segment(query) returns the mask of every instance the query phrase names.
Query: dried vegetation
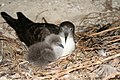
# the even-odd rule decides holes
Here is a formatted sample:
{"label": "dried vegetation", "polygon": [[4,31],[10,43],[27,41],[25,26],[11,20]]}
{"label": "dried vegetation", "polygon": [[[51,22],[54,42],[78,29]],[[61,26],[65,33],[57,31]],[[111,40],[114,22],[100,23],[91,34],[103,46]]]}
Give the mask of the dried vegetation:
{"label": "dried vegetation", "polygon": [[71,80],[119,80],[120,78],[120,7],[118,8],[113,8],[112,5],[111,0],[106,0],[106,3],[102,5],[106,8],[105,9],[104,11],[100,13],[96,12],[91,13],[85,16],[80,22],[79,26],[77,27],[76,34],[76,49],[72,54],[62,58],[48,65],[45,69],[41,69],[32,64],[25,60],[25,56],[27,52],[27,48],[24,44],[20,42],[18,38],[15,35],[15,39],[11,38],[3,34],[8,33],[12,34],[13,30],[11,31],[12,30],[7,27],[7,29],[5,23],[0,23],[3,25],[2,28],[0,35],[0,45],[1,52],[0,50],[1,55],[0,59],[1,59],[0,71],[0,75],[1,79],[19,80],[23,79],[24,80]]}

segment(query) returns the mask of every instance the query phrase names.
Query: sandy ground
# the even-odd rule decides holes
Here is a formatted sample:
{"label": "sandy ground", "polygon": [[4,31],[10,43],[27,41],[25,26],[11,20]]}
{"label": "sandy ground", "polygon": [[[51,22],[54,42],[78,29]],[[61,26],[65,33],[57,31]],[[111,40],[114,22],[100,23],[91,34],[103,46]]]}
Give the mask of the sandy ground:
{"label": "sandy ground", "polygon": [[[7,12],[14,17],[16,17],[16,12],[18,12],[19,11],[24,13],[27,17],[36,22],[41,22],[41,18],[44,17],[48,20],[46,21],[53,23],[58,24],[63,21],[66,20],[67,20],[71,21],[77,25],[79,24],[78,22],[80,21],[83,16],[89,13],[94,12],[100,12],[104,10],[104,8],[103,3],[107,0],[0,0],[0,12],[3,11]],[[113,0],[112,3],[113,1],[113,6],[115,6],[115,7],[120,5],[120,0]],[[35,17],[38,16],[37,18]],[[1,17],[0,20],[1,22]]]}

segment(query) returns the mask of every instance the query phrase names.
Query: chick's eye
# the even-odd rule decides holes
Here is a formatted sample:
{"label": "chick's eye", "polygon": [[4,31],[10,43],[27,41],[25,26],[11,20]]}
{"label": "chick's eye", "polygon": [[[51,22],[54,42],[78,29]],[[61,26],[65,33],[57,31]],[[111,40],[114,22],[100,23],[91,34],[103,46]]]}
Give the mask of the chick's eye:
{"label": "chick's eye", "polygon": [[55,44],[59,45],[61,43],[58,42]]}
{"label": "chick's eye", "polygon": [[72,30],[74,29],[70,28],[71,31],[74,31]]}
{"label": "chick's eye", "polygon": [[61,42],[57,42],[58,46],[60,43]]}
{"label": "chick's eye", "polygon": [[57,41],[56,46],[59,46],[60,44],[60,42],[58,42]]}

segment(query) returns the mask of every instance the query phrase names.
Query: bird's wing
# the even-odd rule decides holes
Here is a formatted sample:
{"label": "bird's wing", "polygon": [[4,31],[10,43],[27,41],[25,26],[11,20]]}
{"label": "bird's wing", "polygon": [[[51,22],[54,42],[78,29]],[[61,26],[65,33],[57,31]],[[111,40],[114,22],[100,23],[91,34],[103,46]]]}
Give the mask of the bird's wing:
{"label": "bird's wing", "polygon": [[45,60],[49,62],[51,62],[55,60],[56,60],[56,58],[54,52],[50,49],[46,48],[48,49],[45,49],[41,52],[43,52],[42,56],[44,59]]}
{"label": "bird's wing", "polygon": [[21,21],[26,24],[35,23],[29,19],[21,12],[17,12],[18,21]]}
{"label": "bird's wing", "polygon": [[33,44],[37,42],[40,42],[44,40],[46,36],[47,36],[52,33],[53,34],[57,34],[59,33],[59,29],[58,26],[54,25],[55,24],[45,23],[35,23],[30,20],[26,17],[24,15],[22,12],[17,12],[17,15],[18,19],[15,19],[13,18],[5,12],[1,12],[1,15],[6,21],[16,32],[20,40],[24,42],[28,47]]}
{"label": "bird's wing", "polygon": [[44,41],[46,36],[47,36],[51,33],[50,32],[47,28],[43,27],[44,26],[39,24],[41,23],[36,24],[38,23],[34,24],[30,26],[29,27],[26,31],[26,35],[28,35],[25,37],[30,36],[30,37],[29,41],[28,39],[29,43],[26,42],[27,45],[28,43],[28,46],[34,44],[34,43]]}
{"label": "bird's wing", "polygon": [[1,15],[4,19],[12,28],[16,30],[17,28],[16,29],[17,23],[17,19],[12,18],[12,17],[5,12],[1,12]]}

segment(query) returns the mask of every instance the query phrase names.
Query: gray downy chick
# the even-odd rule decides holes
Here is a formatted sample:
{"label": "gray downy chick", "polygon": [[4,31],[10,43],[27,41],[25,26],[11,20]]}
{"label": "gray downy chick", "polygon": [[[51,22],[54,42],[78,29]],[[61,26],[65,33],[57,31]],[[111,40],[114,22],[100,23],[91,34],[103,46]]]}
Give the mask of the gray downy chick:
{"label": "gray downy chick", "polygon": [[60,57],[61,57],[63,50],[64,46],[62,44],[61,40],[59,36],[54,34],[52,34],[50,35],[45,38],[45,41],[36,43],[30,46],[29,49],[27,57],[28,61],[29,61],[35,64],[36,65],[41,66],[39,67],[44,67],[45,66],[51,62],[52,62],[59,58]]}

